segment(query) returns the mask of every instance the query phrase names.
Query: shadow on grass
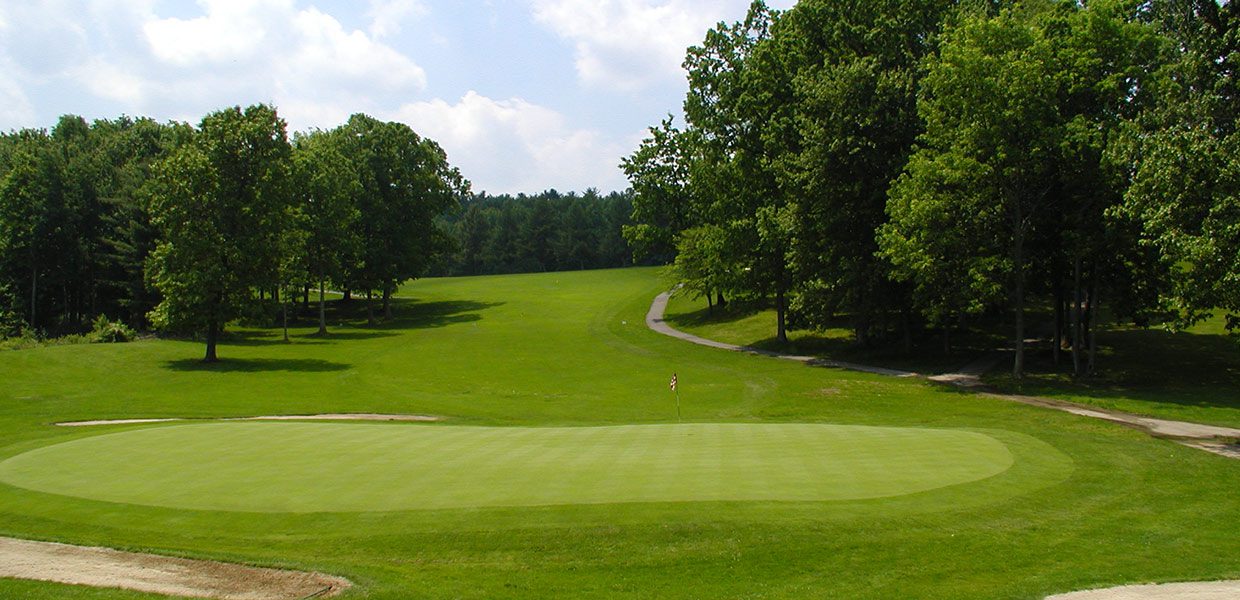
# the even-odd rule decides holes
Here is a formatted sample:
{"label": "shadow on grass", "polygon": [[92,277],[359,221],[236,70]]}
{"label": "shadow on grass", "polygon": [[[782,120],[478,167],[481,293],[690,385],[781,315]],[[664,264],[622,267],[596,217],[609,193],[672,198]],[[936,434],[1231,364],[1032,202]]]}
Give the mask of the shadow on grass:
{"label": "shadow on grass", "polygon": [[[458,300],[423,302],[409,298],[391,298],[392,319],[383,319],[382,302],[376,299],[373,304],[374,324],[367,323],[367,301],[363,298],[355,298],[347,302],[338,299],[327,301],[325,313],[328,324],[328,335],[324,337],[314,334],[300,335],[298,339],[344,340],[395,335],[387,331],[408,330],[443,327],[455,324],[474,322],[481,320],[483,311],[504,304],[500,302],[481,302],[469,300]],[[317,327],[318,319],[317,306],[312,305],[309,311],[299,311],[298,325]],[[347,327],[346,331],[339,331],[340,327]]]}
{"label": "shadow on grass", "polygon": [[[773,352],[808,355],[866,365],[912,371],[929,374],[953,371],[1003,344],[1003,336],[976,328],[952,331],[952,352],[944,353],[939,332],[919,331],[913,334],[911,348],[906,349],[902,335],[895,334],[874,338],[865,346],[856,342],[848,316],[837,317],[818,330],[789,330],[789,342],[780,342],[774,335],[775,319],[773,310],[761,304],[734,302],[721,309],[717,307],[712,311],[706,307],[691,312],[667,315],[666,320],[673,327],[684,330],[707,328],[700,334],[710,339],[710,330],[714,329],[733,339],[721,340]],[[743,322],[756,317],[766,319],[760,331]]]}
{"label": "shadow on grass", "polygon": [[1004,389],[1030,394],[1045,395],[1071,394],[1101,399],[1122,398],[1192,407],[1220,407],[1240,409],[1240,344],[1228,335],[1184,332],[1173,333],[1164,330],[1117,327],[1100,333],[1096,372],[1095,376],[1078,379],[1071,376],[1071,353],[1063,353],[1059,367],[1054,365],[1049,351],[1038,352],[1029,358],[1027,379],[1017,382],[1008,377],[990,377],[987,381]]}
{"label": "shadow on grass", "polygon": [[164,366],[173,371],[192,372],[196,371],[205,372],[324,372],[341,371],[350,368],[349,364],[317,359],[278,359],[256,358],[224,358],[215,363],[205,363],[200,359],[182,359],[167,361]]}
{"label": "shadow on grass", "polygon": [[376,314],[376,323],[368,329],[391,330],[438,328],[457,324],[475,322],[482,319],[482,311],[502,305],[502,302],[481,302],[469,300],[460,300],[421,302],[411,299],[392,299],[393,319],[384,321]]}

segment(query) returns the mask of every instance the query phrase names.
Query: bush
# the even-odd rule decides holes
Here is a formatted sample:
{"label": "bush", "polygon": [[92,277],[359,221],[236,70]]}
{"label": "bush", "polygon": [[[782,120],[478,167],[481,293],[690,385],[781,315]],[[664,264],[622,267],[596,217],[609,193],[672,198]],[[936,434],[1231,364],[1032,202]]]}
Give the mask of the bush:
{"label": "bush", "polygon": [[136,336],[135,331],[122,322],[112,322],[106,316],[101,314],[97,317],[92,326],[92,330],[87,336],[92,343],[119,343],[132,341]]}

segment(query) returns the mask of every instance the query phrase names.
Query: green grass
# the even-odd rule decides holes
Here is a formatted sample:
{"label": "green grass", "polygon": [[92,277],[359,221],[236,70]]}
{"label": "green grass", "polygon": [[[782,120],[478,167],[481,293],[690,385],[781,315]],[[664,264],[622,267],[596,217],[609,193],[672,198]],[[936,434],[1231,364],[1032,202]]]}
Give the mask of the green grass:
{"label": "green grass", "polygon": [[1001,442],[983,434],[963,431],[809,424],[696,424],[553,428],[297,423],[216,423],[139,429],[79,439],[30,451],[0,463],[0,482],[37,491],[114,502],[187,509],[273,512],[370,511],[641,502],[848,500],[910,494],[995,476],[1011,467],[1014,457]]}
{"label": "green grass", "polygon": [[[1108,325],[1100,332],[1097,371],[1092,377],[1073,378],[1070,352],[1061,352],[1060,365],[1055,364],[1048,344],[1030,346],[1027,351],[1025,379],[1017,381],[1010,376],[1011,360],[1001,363],[984,378],[987,384],[1001,391],[1049,397],[1148,416],[1235,427],[1240,425],[1240,340],[1225,331],[1223,317],[1219,315],[1178,334],[1158,328],[1144,329],[1126,325]],[[774,310],[743,304],[709,312],[702,301],[679,294],[669,302],[666,320],[676,328],[710,339],[778,351],[815,355],[864,364],[912,370],[926,375],[955,370],[980,357],[988,349],[1010,347],[1006,325],[1000,321],[984,323],[985,327],[955,334],[953,353],[944,355],[938,336],[916,337],[912,352],[906,354],[900,342],[887,339],[868,348],[856,346],[852,332],[839,326],[821,331],[790,330],[788,344],[779,344],[774,337]],[[1034,329],[1042,329],[1050,315],[1034,312]]]}
{"label": "green grass", "polygon": [[[265,443],[282,448],[299,431],[333,432],[315,439],[354,438],[363,430],[388,433],[476,431],[510,439],[492,448],[493,464],[513,460],[513,438],[524,434],[676,432],[724,425],[771,426],[864,426],[853,432],[901,432],[916,440],[927,430],[978,442],[952,465],[976,469],[1006,451],[1011,465],[987,478],[945,477],[956,483],[898,495],[831,499],[711,497],[707,487],[685,483],[677,499],[620,496],[641,486],[620,482],[608,501],[589,503],[590,485],[564,485],[544,493],[576,502],[532,505],[464,505],[388,510],[282,512],[150,506],[150,497],[107,500],[97,495],[110,476],[132,477],[124,471],[92,472],[79,485],[56,494],[0,482],[0,534],[330,572],[355,581],[351,598],[592,598],[1040,598],[1050,593],[1108,584],[1239,577],[1240,464],[1112,424],[982,397],[921,382],[833,370],[695,346],[647,331],[642,318],[661,285],[653,269],[418,281],[401,290],[395,321],[367,328],[358,307],[333,306],[331,335],[319,339],[304,321],[285,345],[274,330],[234,328],[220,349],[223,365],[203,367],[199,342],[151,340],[127,344],[44,347],[0,353],[0,461],[13,466],[50,452],[72,454],[55,467],[78,471],[112,453],[73,451],[117,439],[128,453],[161,436],[273,432]],[[442,415],[438,424],[204,423],[64,428],[50,424],[67,420],[172,416],[202,418],[319,412],[398,412]],[[0,579],[0,598],[148,598],[134,593]],[[322,480],[323,488],[303,495],[281,482],[287,497],[328,501],[365,493],[395,498],[401,494]],[[666,386],[672,372],[678,372],[684,425],[676,425],[675,397]],[[869,473],[904,474],[897,456],[884,456]],[[486,487],[481,474],[458,469],[457,484]],[[831,456],[860,458],[875,448],[854,443]],[[542,479],[492,494],[539,494]],[[582,445],[562,461],[598,461],[597,453]],[[397,451],[368,453],[353,449],[381,462]],[[581,471],[603,483],[606,468]],[[752,445],[733,449],[742,456],[761,448]]]}

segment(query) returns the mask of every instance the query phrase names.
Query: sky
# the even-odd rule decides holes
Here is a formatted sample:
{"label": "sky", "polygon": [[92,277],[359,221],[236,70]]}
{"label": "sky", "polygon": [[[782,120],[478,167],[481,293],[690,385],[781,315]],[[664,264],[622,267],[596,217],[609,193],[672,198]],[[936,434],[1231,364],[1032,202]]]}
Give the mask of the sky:
{"label": "sky", "polygon": [[[127,115],[197,123],[209,112],[233,105],[274,104],[292,132],[334,128],[359,111],[384,120],[400,121],[439,143],[477,192],[508,193],[597,189],[605,192],[628,187],[618,162],[635,150],[649,128],[670,114],[678,116],[687,86],[681,65],[687,46],[699,44],[710,26],[743,19],[749,0],[76,0],[0,0],[0,130],[52,127],[61,114],[78,114],[89,120]],[[794,0],[775,0],[770,6],[787,9]]]}

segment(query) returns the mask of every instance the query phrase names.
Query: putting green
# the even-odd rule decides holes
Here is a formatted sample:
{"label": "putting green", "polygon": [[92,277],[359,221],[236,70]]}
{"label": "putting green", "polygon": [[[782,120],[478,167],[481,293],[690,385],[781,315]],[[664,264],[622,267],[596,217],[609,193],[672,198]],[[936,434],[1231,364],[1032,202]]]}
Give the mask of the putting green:
{"label": "putting green", "polygon": [[37,491],[114,502],[189,509],[274,512],[364,511],[637,502],[730,501],[822,501],[896,496],[977,480],[1001,473],[1013,464],[1011,452],[991,436],[970,431],[815,424],[700,424],[550,428],[437,426],[378,424],[227,422],[145,428],[89,437],[36,449],[0,462],[0,482]]}

